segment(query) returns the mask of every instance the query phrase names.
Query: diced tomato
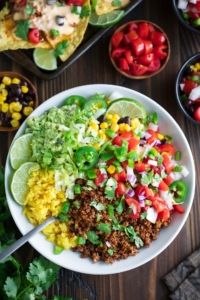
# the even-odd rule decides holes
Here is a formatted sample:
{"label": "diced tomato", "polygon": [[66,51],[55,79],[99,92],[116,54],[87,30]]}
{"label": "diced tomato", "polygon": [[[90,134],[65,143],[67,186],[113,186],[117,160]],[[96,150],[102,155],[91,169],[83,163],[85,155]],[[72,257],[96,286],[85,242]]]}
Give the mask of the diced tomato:
{"label": "diced tomato", "polygon": [[166,143],[166,144],[161,145],[159,146],[160,152],[166,152],[170,154],[171,156],[175,155],[176,151],[175,147],[171,144]]}
{"label": "diced tomato", "polygon": [[181,214],[185,212],[185,210],[183,206],[179,205],[174,205],[173,207],[176,212],[181,213]]}
{"label": "diced tomato", "polygon": [[126,187],[124,183],[120,182],[119,181],[115,192],[117,197],[118,197],[122,196],[126,194]]}
{"label": "diced tomato", "polygon": [[35,28],[31,29],[30,29],[28,33],[28,40],[33,44],[38,44],[40,41],[40,34],[39,29]]}
{"label": "diced tomato", "polygon": [[118,48],[124,36],[122,32],[120,31],[118,31],[113,34],[115,35],[113,35],[111,40],[113,47],[117,48],[117,46]]}
{"label": "diced tomato", "polygon": [[166,39],[164,34],[161,32],[157,31],[153,31],[151,34],[151,40],[154,45],[158,46],[163,44],[164,42],[165,44]]}
{"label": "diced tomato", "polygon": [[127,132],[123,132],[120,137],[121,137],[122,140],[127,140],[127,141],[131,139],[133,136],[132,132],[130,131],[125,131]]}
{"label": "diced tomato", "polygon": [[162,180],[159,185],[158,188],[159,189],[163,191],[168,191],[169,189],[168,185],[166,184],[164,180]]}
{"label": "diced tomato", "polygon": [[124,170],[119,173],[114,174],[114,178],[115,178],[117,182],[126,182],[127,178],[127,176],[125,170]]}
{"label": "diced tomato", "polygon": [[150,144],[152,144],[156,139],[157,141],[157,132],[154,131],[150,129],[147,130],[147,131],[151,136],[147,139],[147,143]]}
{"label": "diced tomato", "polygon": [[112,142],[113,145],[121,146],[122,144],[122,140],[121,135],[120,137],[119,135],[115,137]]}
{"label": "diced tomato", "polygon": [[140,140],[136,138],[135,139],[134,137],[130,139],[128,145],[128,151],[130,151],[136,149],[140,142]]}
{"label": "diced tomato", "polygon": [[154,53],[150,53],[146,54],[142,55],[144,56],[139,57],[138,62],[142,64],[147,66],[153,61],[154,57]]}
{"label": "diced tomato", "polygon": [[142,185],[138,185],[136,188],[135,193],[138,198],[139,195],[143,195],[147,198],[149,198],[154,197],[154,193],[152,189],[146,186]]}
{"label": "diced tomato", "polygon": [[141,76],[145,74],[148,70],[148,67],[141,64],[134,63],[130,65],[131,74],[137,76]]}
{"label": "diced tomato", "polygon": [[113,59],[121,57],[126,51],[126,49],[124,48],[117,48],[113,50],[111,56],[112,54],[112,57]]}
{"label": "diced tomato", "polygon": [[144,54],[147,54],[152,52],[153,50],[153,45],[151,41],[149,40],[143,40],[144,46]]}
{"label": "diced tomato", "polygon": [[19,1],[18,1],[17,5],[21,6],[25,6],[27,4],[27,0],[21,0]]}
{"label": "diced tomato", "polygon": [[171,157],[166,153],[164,153],[162,154],[163,158],[163,164],[165,168],[167,174],[171,173],[174,167],[174,165],[172,161],[171,162]]}
{"label": "diced tomato", "polygon": [[137,38],[137,39],[131,41],[131,46],[134,53],[137,57],[143,54],[144,50],[144,43],[142,39],[141,38]]}
{"label": "diced tomato", "polygon": [[193,114],[195,120],[200,122],[200,107],[199,107],[196,109],[195,110]]}
{"label": "diced tomato", "polygon": [[130,214],[129,217],[133,219],[138,219],[139,217],[140,211],[141,213],[141,208],[139,202],[135,199],[130,197],[126,197],[126,202],[130,208],[132,205],[133,211],[134,212]]}
{"label": "diced tomato", "polygon": [[158,71],[160,69],[161,65],[160,60],[158,58],[154,58],[148,67],[148,71],[152,73]]}
{"label": "diced tomato", "polygon": [[149,165],[147,163],[137,162],[139,163],[135,163],[134,168],[135,171],[139,172],[143,172],[148,170],[149,169]]}
{"label": "diced tomato", "polygon": [[66,4],[69,5],[79,6],[83,6],[84,0],[66,0]]}
{"label": "diced tomato", "polygon": [[138,35],[136,31],[134,30],[131,31],[124,35],[124,40],[126,44],[128,44],[132,41],[138,38]]}
{"label": "diced tomato", "polygon": [[108,166],[109,166],[113,164],[113,162],[117,159],[113,158],[112,158],[110,159],[106,162],[107,167]]}
{"label": "diced tomato", "polygon": [[128,31],[131,31],[139,29],[138,28],[138,24],[134,22],[133,22],[129,24]]}
{"label": "diced tomato", "polygon": [[192,89],[193,89],[199,85],[195,82],[191,80],[187,79],[186,79],[184,83],[184,87],[183,90],[185,93],[185,94],[189,95]]}
{"label": "diced tomato", "polygon": [[139,23],[138,28],[138,33],[141,38],[146,39],[148,37],[149,33],[149,27],[148,23],[144,22],[140,22],[142,23]]}
{"label": "diced tomato", "polygon": [[163,179],[165,183],[169,186],[174,180],[169,174],[167,177]]}
{"label": "diced tomato", "polygon": [[149,31],[150,33],[154,31],[155,31],[155,26],[154,28],[153,24],[149,23],[148,26],[149,24]]}
{"label": "diced tomato", "polygon": [[134,59],[132,54],[130,50],[127,50],[124,55],[128,64],[131,64],[132,63]]}
{"label": "diced tomato", "polygon": [[156,197],[155,197],[153,202],[152,200],[152,205],[158,213],[159,213],[166,209],[167,207],[167,206],[163,199],[159,197]]}
{"label": "diced tomato", "polygon": [[170,217],[170,213],[169,209],[164,209],[163,211],[159,212],[158,217],[158,219],[162,220],[163,222],[167,221]]}
{"label": "diced tomato", "polygon": [[153,49],[153,51],[156,57],[160,59],[161,60],[165,59],[167,56],[167,51],[166,53],[167,47],[165,44],[161,44],[163,45],[158,46]]}
{"label": "diced tomato", "polygon": [[126,59],[124,58],[120,58],[119,61],[119,68],[123,71],[128,71],[129,69],[129,65]]}
{"label": "diced tomato", "polygon": [[98,170],[97,172],[97,176],[94,181],[95,181],[95,185],[98,186],[102,185],[100,184],[103,183],[106,178],[106,175],[102,173]]}
{"label": "diced tomato", "polygon": [[130,215],[129,213],[129,218],[136,220],[140,217],[140,214],[139,213],[133,214],[135,213],[131,213]]}

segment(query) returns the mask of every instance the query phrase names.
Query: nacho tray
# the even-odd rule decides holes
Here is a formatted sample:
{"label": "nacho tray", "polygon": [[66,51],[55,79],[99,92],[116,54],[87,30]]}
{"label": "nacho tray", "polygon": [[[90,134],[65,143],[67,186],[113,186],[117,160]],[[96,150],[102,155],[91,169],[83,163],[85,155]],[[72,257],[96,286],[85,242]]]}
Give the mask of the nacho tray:
{"label": "nacho tray", "polygon": [[[107,33],[115,26],[119,24],[113,24],[115,25],[102,29],[96,28],[89,25],[85,34],[85,38],[79,46],[69,58],[64,62],[59,63],[58,68],[54,71],[45,71],[41,69],[36,66],[33,60],[32,55],[33,50],[24,50],[6,51],[3,53],[12,60],[24,68],[29,72],[41,79],[50,80],[58,76],[78,59]],[[144,0],[130,0],[134,3],[130,3],[124,10],[125,14],[122,20],[140,4]]]}

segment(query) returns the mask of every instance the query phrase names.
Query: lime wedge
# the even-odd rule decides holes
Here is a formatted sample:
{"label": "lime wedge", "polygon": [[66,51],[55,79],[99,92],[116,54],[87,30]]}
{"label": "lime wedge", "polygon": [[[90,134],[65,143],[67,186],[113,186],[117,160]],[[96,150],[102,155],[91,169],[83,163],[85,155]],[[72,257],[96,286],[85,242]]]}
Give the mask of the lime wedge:
{"label": "lime wedge", "polygon": [[112,101],[108,108],[106,113],[115,114],[115,113],[119,115],[120,117],[124,117],[128,116],[131,118],[138,118],[142,119],[146,117],[147,114],[145,109],[143,105],[135,100],[133,99],[125,98],[121,98],[114,101]]}
{"label": "lime wedge", "polygon": [[28,190],[28,188],[27,184],[30,173],[33,169],[38,169],[39,167],[40,166],[36,163],[30,162],[26,162],[17,169],[14,174],[11,183],[11,191],[13,196],[15,200],[18,204],[23,205],[25,200],[26,195]]}
{"label": "lime wedge", "polygon": [[52,49],[50,49],[36,48],[33,53],[33,57],[35,64],[40,68],[49,71],[56,70],[57,68],[57,60],[54,54],[54,50]]}
{"label": "lime wedge", "polygon": [[15,140],[10,151],[10,160],[12,168],[16,170],[17,169],[24,163],[31,160],[32,152],[31,148],[31,144],[32,134],[28,133],[30,134],[25,134]]}
{"label": "lime wedge", "polygon": [[93,11],[90,16],[89,23],[91,25],[99,27],[104,27],[112,25],[118,22],[124,15],[124,11],[122,10],[115,10],[111,12],[106,14],[100,15],[98,15]]}

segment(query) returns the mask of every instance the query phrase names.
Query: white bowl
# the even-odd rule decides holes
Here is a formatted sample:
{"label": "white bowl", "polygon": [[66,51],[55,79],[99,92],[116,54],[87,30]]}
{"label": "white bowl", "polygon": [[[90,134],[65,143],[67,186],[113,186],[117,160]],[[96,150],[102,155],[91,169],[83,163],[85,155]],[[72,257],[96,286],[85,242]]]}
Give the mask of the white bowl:
{"label": "white bowl", "polygon": [[[53,254],[53,245],[45,239],[44,235],[39,233],[30,239],[30,244],[40,253],[48,259],[60,266],[75,271],[83,273],[100,275],[107,274],[112,274],[121,272],[136,268],[146,263],[158,255],[169,246],[178,234],[186,221],[193,201],[195,186],[195,171],[193,157],[189,145],[185,136],[181,129],[176,122],[165,109],[146,96],[136,91],[126,88],[118,86],[102,84],[97,84],[93,85],[89,85],[73,88],[60,93],[54,96],[42,104],[33,112],[31,116],[36,116],[40,115],[54,106],[60,106],[65,98],[73,94],[80,95],[87,97],[96,93],[101,93],[109,95],[114,91],[120,93],[125,97],[132,98],[144,104],[148,112],[149,111],[156,111],[159,116],[161,131],[173,137],[175,146],[182,152],[182,163],[186,166],[190,173],[190,174],[186,179],[189,189],[188,198],[184,204],[185,212],[184,214],[174,214],[170,226],[161,230],[157,240],[152,242],[151,246],[140,249],[138,254],[129,258],[115,262],[112,264],[106,264],[102,262],[94,263],[89,259],[80,258],[80,255],[70,250],[64,251],[59,255]],[[10,185],[9,183],[13,172],[10,165],[8,152],[8,154],[5,171],[5,180],[6,194],[9,207],[14,220],[21,233],[24,234],[28,232],[33,227],[22,213],[22,207],[15,202],[10,191]],[[15,139],[22,135],[25,129],[26,125],[24,122],[17,133]]]}

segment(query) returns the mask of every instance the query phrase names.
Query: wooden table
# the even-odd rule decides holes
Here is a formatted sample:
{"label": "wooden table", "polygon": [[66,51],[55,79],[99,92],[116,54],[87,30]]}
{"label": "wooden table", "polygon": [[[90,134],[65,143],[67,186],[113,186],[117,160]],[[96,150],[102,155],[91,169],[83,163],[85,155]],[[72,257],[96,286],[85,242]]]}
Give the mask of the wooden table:
{"label": "wooden table", "polygon": [[[168,298],[168,291],[160,279],[184,258],[200,246],[200,236],[199,232],[200,224],[200,158],[200,126],[194,125],[184,117],[176,102],[174,90],[174,86],[177,72],[183,62],[191,55],[200,50],[200,35],[194,34],[189,31],[180,25],[173,11],[171,1],[167,0],[144,0],[142,4],[132,13],[129,19],[148,19],[158,24],[165,30],[169,37],[172,49],[171,58],[165,70],[160,74],[149,80],[137,81],[130,80],[119,75],[113,68],[108,58],[108,43],[110,35],[103,39],[60,76],[52,81],[43,81],[33,77],[11,61],[4,54],[0,54],[0,70],[13,70],[26,75],[34,82],[38,89],[40,102],[63,90],[76,86],[94,83],[104,83],[121,85],[141,92],[149,96],[163,106],[176,120],[183,130],[189,142],[194,156],[197,174],[196,191],[194,202],[191,212],[187,221],[181,232],[172,244],[161,254],[157,258],[137,269],[117,275],[105,276],[88,276],[62,269],[57,283],[48,293],[49,300],[51,295],[56,294],[73,297],[73,300],[81,300],[85,299],[92,300],[155,300],[153,299],[163,300]],[[5,161],[9,146],[13,138],[13,134],[0,133],[0,163],[5,164]],[[19,253],[22,259],[25,259],[28,250],[32,256],[33,252],[30,246],[25,246]]]}

